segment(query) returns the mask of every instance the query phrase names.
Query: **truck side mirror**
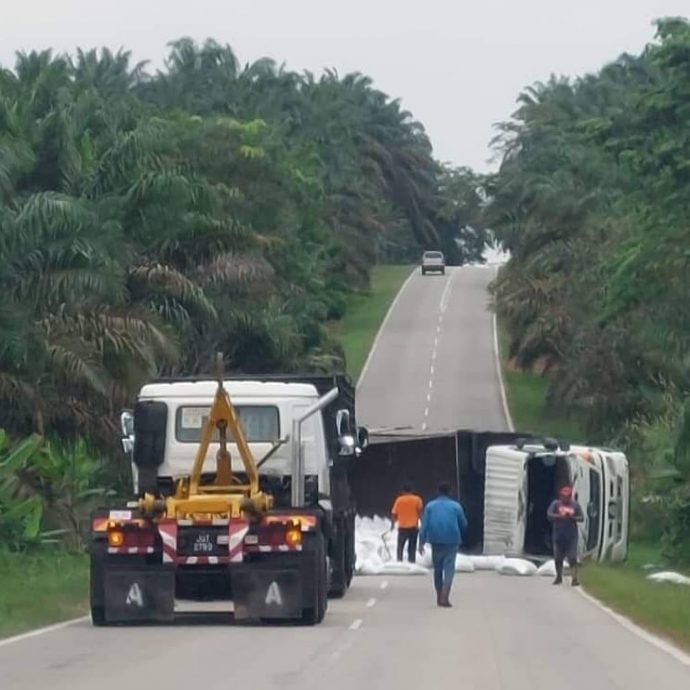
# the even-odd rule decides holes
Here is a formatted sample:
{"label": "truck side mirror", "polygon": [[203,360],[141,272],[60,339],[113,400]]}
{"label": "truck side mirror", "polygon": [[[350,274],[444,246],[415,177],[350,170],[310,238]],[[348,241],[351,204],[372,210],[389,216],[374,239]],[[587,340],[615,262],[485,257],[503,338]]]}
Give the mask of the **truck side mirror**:
{"label": "truck side mirror", "polygon": [[120,423],[122,436],[121,438],[121,442],[123,450],[126,455],[131,455],[134,448],[134,416],[131,410],[123,410],[120,415]]}

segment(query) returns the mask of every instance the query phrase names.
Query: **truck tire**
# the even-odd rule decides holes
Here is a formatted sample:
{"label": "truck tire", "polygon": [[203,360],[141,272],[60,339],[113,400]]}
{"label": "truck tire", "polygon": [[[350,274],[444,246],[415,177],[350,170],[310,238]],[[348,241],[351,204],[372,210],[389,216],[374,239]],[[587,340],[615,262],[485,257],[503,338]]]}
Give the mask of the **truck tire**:
{"label": "truck tire", "polygon": [[311,605],[303,609],[301,621],[303,625],[311,626],[322,622],[325,616],[327,605],[327,574],[326,570],[327,564],[324,535],[319,532],[314,537],[314,548],[315,570],[313,600]]}
{"label": "truck tire", "polygon": [[102,560],[98,555],[92,554],[90,560],[90,609],[92,624],[97,627],[101,627],[107,625],[105,614],[104,564]]}
{"label": "truck tire", "polygon": [[96,627],[102,627],[108,625],[105,616],[105,608],[102,606],[92,606],[90,611],[91,617],[92,625]]}
{"label": "truck tire", "polygon": [[426,270],[423,268],[421,268],[421,273],[423,276],[426,275]]}
{"label": "truck tire", "polygon": [[356,555],[355,552],[355,529],[354,518],[348,520],[348,529],[345,541],[345,566],[346,584],[349,589],[354,575]]}

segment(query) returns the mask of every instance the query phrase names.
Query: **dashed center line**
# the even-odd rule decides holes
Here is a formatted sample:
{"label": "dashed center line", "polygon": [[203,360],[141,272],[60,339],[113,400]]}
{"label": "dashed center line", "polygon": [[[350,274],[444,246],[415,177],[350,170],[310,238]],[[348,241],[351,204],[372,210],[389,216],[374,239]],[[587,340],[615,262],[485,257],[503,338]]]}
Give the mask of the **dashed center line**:
{"label": "dashed center line", "polygon": [[355,619],[349,627],[350,630],[355,630],[359,629],[363,622],[363,620],[361,619]]}
{"label": "dashed center line", "polygon": [[384,590],[388,587],[389,582],[384,580],[381,584],[380,587],[383,591]]}
{"label": "dashed center line", "polygon": [[366,603],[366,607],[369,608],[370,608],[376,605],[377,601],[376,598],[371,597]]}

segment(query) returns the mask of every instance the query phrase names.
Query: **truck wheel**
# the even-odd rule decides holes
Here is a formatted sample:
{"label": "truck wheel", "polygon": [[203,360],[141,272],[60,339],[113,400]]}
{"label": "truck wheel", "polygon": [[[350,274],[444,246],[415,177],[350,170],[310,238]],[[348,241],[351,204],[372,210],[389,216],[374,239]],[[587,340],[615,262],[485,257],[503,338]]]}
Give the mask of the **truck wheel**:
{"label": "truck wheel", "polygon": [[92,553],[90,560],[90,607],[92,624],[99,627],[107,625],[105,614],[104,564],[102,558]]}
{"label": "truck wheel", "polygon": [[445,268],[441,269],[441,274],[444,275],[445,275]]}
{"label": "truck wheel", "polygon": [[311,626],[320,623],[325,616],[327,605],[327,574],[326,572],[327,562],[323,535],[320,533],[315,536],[315,546],[314,550],[315,560],[315,573],[313,599],[312,605],[304,608],[301,620],[302,624]]}
{"label": "truck wheel", "polygon": [[354,519],[348,521],[348,531],[346,536],[345,565],[346,584],[348,588],[350,587],[354,574],[356,556],[355,549],[355,542],[354,533],[355,529],[354,524]]}
{"label": "truck wheel", "polygon": [[91,616],[92,624],[97,627],[101,627],[107,624],[105,616],[105,608],[102,606],[91,606]]}
{"label": "truck wheel", "polygon": [[423,276],[426,275],[426,271],[423,267],[421,270],[421,273]]}

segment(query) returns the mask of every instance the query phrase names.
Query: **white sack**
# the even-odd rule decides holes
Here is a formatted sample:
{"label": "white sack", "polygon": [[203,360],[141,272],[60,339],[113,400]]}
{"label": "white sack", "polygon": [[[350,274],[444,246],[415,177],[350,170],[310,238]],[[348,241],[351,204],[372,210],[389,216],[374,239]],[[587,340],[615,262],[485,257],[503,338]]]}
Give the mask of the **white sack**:
{"label": "white sack", "polygon": [[690,578],[679,573],[670,571],[665,571],[663,572],[655,573],[648,576],[649,579],[655,582],[679,584],[684,585],[690,585]]}
{"label": "white sack", "polygon": [[537,567],[531,562],[523,559],[513,558],[507,558],[496,568],[498,573],[504,575],[531,576],[537,572]]}
{"label": "white sack", "polygon": [[466,555],[458,553],[456,556],[455,565],[455,572],[464,573],[471,573],[475,571],[475,567],[470,557]]}
{"label": "white sack", "polygon": [[505,560],[505,556],[487,555],[489,556],[481,555],[472,555],[467,557],[472,561],[475,571],[495,570]]}
{"label": "white sack", "polygon": [[429,569],[433,567],[432,557],[432,553],[430,545],[426,544],[424,547],[423,554],[417,554],[417,563],[421,566],[425,568]]}
{"label": "white sack", "polygon": [[[538,576],[542,576],[555,577],[556,575],[555,561],[552,559],[543,564],[539,567],[536,573]],[[564,573],[569,571],[568,563],[564,563]]]}
{"label": "white sack", "polygon": [[383,564],[381,574],[392,575],[424,575],[428,574],[428,570],[419,564],[406,562],[398,562],[392,561]]}
{"label": "white sack", "polygon": [[357,572],[358,575],[379,575],[383,571],[384,565],[383,561],[379,558],[377,554],[373,554],[368,558],[362,561],[359,565]]}

